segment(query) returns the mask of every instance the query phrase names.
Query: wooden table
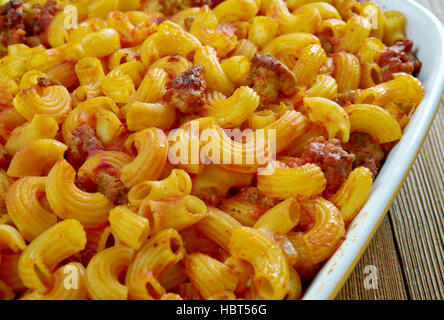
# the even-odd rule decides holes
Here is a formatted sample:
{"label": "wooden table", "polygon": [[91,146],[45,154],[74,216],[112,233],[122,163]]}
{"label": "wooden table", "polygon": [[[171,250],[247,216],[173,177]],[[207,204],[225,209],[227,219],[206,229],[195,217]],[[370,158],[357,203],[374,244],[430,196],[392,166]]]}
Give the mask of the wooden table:
{"label": "wooden table", "polygon": [[[337,298],[341,300],[390,299],[444,299],[444,109],[442,102],[431,130],[415,163],[403,187],[365,253],[341,291]],[[368,265],[373,265],[377,267],[378,273],[378,289],[365,289],[364,282],[366,275],[363,268]],[[431,10],[444,24],[444,0],[415,0]]]}

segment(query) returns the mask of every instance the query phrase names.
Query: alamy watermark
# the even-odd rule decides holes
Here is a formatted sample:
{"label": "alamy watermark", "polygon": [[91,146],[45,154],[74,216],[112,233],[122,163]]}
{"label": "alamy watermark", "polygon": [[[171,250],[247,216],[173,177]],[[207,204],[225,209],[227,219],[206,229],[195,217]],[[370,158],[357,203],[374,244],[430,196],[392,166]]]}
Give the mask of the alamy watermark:
{"label": "alamy watermark", "polygon": [[168,161],[174,165],[189,165],[210,164],[242,166],[255,168],[258,175],[269,175],[273,173],[275,169],[276,151],[276,129],[259,129],[255,130],[247,129],[243,130],[237,129],[225,129],[212,127],[200,130],[199,121],[192,121],[186,129],[182,127],[169,132],[168,136],[169,146]]}
{"label": "alamy watermark", "polygon": [[378,288],[378,270],[376,266],[372,265],[366,265],[364,269],[364,276],[365,274],[364,283],[364,288],[367,290],[377,290]]}
{"label": "alamy watermark", "polygon": [[78,27],[78,13],[77,8],[73,5],[67,5],[64,9],[65,18],[64,19],[64,27],[66,30],[70,30],[75,29]]}
{"label": "alamy watermark", "polygon": [[68,290],[77,290],[79,287],[79,280],[80,272],[79,268],[73,265],[65,265],[63,268],[63,272],[65,275],[63,283],[65,289]]}

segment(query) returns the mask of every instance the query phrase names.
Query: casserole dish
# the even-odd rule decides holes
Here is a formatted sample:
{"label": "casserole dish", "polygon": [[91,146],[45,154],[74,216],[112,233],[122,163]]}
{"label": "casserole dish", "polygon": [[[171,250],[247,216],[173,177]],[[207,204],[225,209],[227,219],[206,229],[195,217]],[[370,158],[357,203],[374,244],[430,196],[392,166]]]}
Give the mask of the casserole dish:
{"label": "casserole dish", "polygon": [[373,0],[376,4],[380,5],[383,11],[390,10],[400,10],[407,18],[407,37],[414,42],[418,58],[424,63],[419,78],[425,89],[425,98],[419,106],[405,130],[403,137],[389,155],[373,186],[369,200],[350,225],[346,234],[346,239],[331,258],[324,265],[305,292],[303,300],[334,299],[361,257],[386,214],[407,176],[418,154],[431,126],[440,104],[444,88],[444,30],[439,20],[429,11],[413,0]]}

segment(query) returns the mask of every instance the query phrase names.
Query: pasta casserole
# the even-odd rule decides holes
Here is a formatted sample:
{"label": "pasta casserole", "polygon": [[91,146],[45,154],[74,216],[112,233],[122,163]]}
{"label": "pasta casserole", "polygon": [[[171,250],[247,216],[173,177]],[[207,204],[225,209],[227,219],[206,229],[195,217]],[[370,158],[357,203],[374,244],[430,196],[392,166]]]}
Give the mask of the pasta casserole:
{"label": "pasta casserole", "polygon": [[217,300],[246,299],[301,299],[307,284],[345,239],[347,228],[368,199],[374,181],[388,153],[401,138],[404,128],[424,96],[423,86],[416,77],[422,68],[405,33],[406,19],[400,11],[383,11],[375,3],[351,0],[66,0],[0,0],[0,299],[45,300],[206,299]]}

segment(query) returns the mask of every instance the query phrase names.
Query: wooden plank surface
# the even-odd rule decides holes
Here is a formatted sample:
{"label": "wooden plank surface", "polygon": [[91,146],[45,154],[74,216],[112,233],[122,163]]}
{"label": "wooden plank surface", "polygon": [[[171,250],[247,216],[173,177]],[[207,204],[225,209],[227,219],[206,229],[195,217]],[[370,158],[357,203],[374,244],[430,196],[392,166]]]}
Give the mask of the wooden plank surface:
{"label": "wooden plank surface", "polygon": [[[381,299],[400,300],[407,299],[408,295],[405,287],[402,273],[402,269],[397,255],[397,251],[392,234],[392,230],[389,218],[386,217],[377,231],[366,252],[361,259],[337,298],[339,300],[370,300]],[[377,271],[377,285],[376,289],[366,289],[364,283],[365,279],[368,275],[365,271],[366,266],[375,266]]]}
{"label": "wooden plank surface", "polygon": [[[410,174],[388,214],[374,238],[337,298],[342,300],[361,299],[444,299],[444,107],[441,105],[431,130],[417,159]],[[367,264],[376,266],[378,273],[378,289],[366,289],[364,283],[366,275],[364,271]],[[430,10],[444,23],[444,0],[416,0]]]}

